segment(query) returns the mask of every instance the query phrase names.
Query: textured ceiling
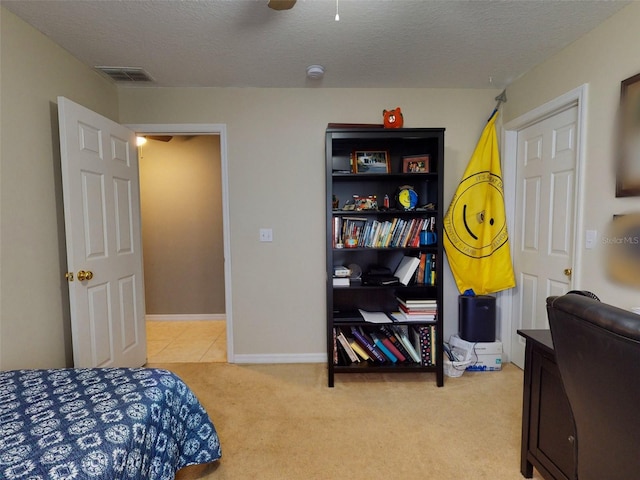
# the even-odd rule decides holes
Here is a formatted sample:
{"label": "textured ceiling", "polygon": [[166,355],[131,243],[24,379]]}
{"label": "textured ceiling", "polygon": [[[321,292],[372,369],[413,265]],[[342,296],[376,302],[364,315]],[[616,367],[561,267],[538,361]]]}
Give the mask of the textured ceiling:
{"label": "textured ceiling", "polygon": [[[339,0],[340,21],[335,22],[336,0],[298,0],[293,10],[275,11],[268,8],[265,0],[1,0],[0,4],[42,32],[88,65],[142,67],[155,81],[141,86],[286,87],[412,87],[501,88],[589,31],[630,2],[617,0],[464,0]],[[322,80],[308,80],[305,76],[306,66],[321,63],[327,70]]]}

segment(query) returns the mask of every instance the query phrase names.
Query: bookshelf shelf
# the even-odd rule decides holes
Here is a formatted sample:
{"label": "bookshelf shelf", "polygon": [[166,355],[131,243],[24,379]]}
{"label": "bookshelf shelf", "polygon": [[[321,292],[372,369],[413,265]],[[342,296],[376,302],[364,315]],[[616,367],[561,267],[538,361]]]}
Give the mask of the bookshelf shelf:
{"label": "bookshelf shelf", "polygon": [[426,213],[434,215],[438,213],[434,210],[414,210],[410,211],[394,210],[374,210],[376,211],[369,210],[353,211],[337,210],[333,210],[333,215],[344,217],[351,217],[374,216],[378,217],[389,216],[393,217],[394,216],[412,217],[413,216],[418,217],[422,216]]}
{"label": "bookshelf shelf", "polygon": [[335,369],[336,373],[344,372],[359,373],[363,373],[363,371],[371,371],[379,373],[394,373],[409,372],[413,373],[418,372],[436,372],[436,367],[427,367],[416,364],[396,364],[376,366],[369,363],[360,362],[347,366],[336,366]]}
{"label": "bookshelf shelf", "polygon": [[435,248],[421,247],[415,246],[417,247],[367,247],[345,248],[334,248],[332,249],[335,254],[338,255],[344,254],[346,256],[350,254],[361,252],[378,252],[382,253],[387,252],[396,252],[425,251],[432,251],[436,250]]}
{"label": "bookshelf shelf", "polygon": [[[443,250],[441,242],[442,224],[444,153],[444,128],[385,129],[381,128],[328,128],[326,137],[327,329],[328,385],[333,387],[335,374],[374,372],[422,372],[435,374],[437,386],[443,386],[442,343],[442,270]],[[350,281],[348,285],[334,285],[334,267],[354,265],[363,271],[362,279]],[[402,279],[408,284],[391,284],[392,280],[370,275],[387,271],[392,278],[400,263],[412,259],[412,272]],[[393,315],[401,321],[383,324],[366,322],[358,310]],[[374,161],[354,170],[376,170],[376,173],[352,173],[356,153],[373,152]],[[369,341],[381,351],[382,357],[366,351],[367,360],[357,354],[358,345],[348,346],[357,341],[360,345]],[[403,208],[401,189],[408,185],[412,191],[410,209]],[[416,166],[409,164],[417,157],[424,161],[417,167],[428,171],[418,173],[410,172]],[[391,355],[385,355],[384,345]]]}
{"label": "bookshelf shelf", "polygon": [[[406,173],[369,174],[363,173],[354,174],[353,173],[331,173],[335,181],[359,179],[357,181],[364,181],[369,180],[378,181],[383,178],[386,180],[393,180],[401,178],[406,178]],[[416,179],[433,178],[438,178],[438,173],[411,173],[411,177]]]}
{"label": "bookshelf shelf", "polygon": [[[382,290],[384,291],[389,290],[389,286],[379,285],[362,285],[361,282],[357,284],[352,284],[349,286],[334,286],[333,289],[348,290],[366,290],[364,291]],[[411,291],[415,288],[412,286],[407,286],[401,284],[397,285],[394,285],[392,289],[396,292]],[[426,286],[425,289],[433,289],[435,290],[436,286]],[[437,294],[434,292],[433,294],[429,293],[425,293],[432,296]]]}

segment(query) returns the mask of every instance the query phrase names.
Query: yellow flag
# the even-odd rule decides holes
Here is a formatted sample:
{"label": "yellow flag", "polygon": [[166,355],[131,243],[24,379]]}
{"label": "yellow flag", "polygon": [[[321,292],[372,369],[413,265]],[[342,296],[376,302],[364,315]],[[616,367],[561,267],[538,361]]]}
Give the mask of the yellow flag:
{"label": "yellow flag", "polygon": [[452,272],[460,293],[471,289],[478,296],[514,287],[515,281],[510,253],[507,230],[500,162],[495,123],[498,113],[496,111],[485,127],[444,218],[444,246]]}

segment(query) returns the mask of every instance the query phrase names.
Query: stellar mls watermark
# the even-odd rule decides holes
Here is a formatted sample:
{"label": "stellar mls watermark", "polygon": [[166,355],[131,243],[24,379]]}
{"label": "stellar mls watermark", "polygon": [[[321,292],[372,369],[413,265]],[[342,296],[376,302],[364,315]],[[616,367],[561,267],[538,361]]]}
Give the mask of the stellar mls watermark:
{"label": "stellar mls watermark", "polygon": [[609,237],[604,235],[601,242],[605,245],[640,245],[640,236],[613,236]]}

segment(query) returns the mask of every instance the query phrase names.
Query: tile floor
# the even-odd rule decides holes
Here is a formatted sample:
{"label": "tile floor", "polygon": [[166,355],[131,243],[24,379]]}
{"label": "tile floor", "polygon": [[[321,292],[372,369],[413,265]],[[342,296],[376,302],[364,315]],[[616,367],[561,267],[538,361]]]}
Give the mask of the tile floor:
{"label": "tile floor", "polygon": [[226,362],[226,324],[224,320],[217,320],[213,321],[147,321],[147,363],[180,363],[203,362]]}

